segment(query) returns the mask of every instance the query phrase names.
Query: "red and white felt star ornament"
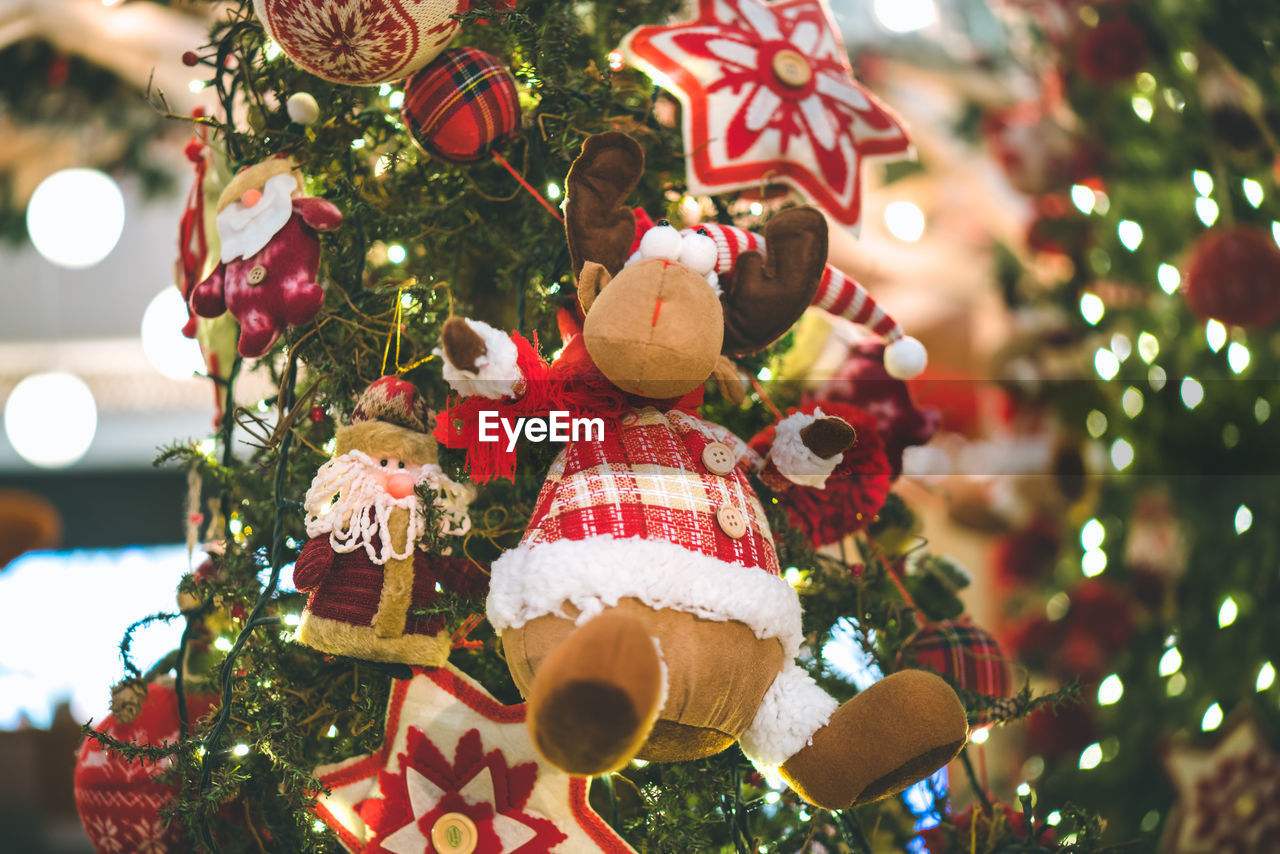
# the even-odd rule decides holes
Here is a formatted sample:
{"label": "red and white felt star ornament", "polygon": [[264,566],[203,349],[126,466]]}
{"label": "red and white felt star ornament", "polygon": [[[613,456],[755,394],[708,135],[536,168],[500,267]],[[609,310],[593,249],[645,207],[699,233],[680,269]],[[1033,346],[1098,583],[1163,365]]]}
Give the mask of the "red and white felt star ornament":
{"label": "red and white felt star ornament", "polygon": [[901,157],[910,153],[910,143],[900,120],[854,79],[842,41],[824,0],[698,0],[698,12],[693,21],[637,28],[624,39],[621,50],[625,60],[649,74],[660,85],[676,94],[683,105],[683,129],[691,193],[715,194],[772,182],[788,183],[845,226],[857,227],[861,211],[860,161],[867,156]]}
{"label": "red and white felt star ornament", "polygon": [[588,805],[588,779],[566,775],[543,761],[528,738],[524,705],[502,706],[472,679],[451,668],[421,670],[412,679],[395,681],[389,701],[384,745],[380,751],[316,769],[316,776],[331,792],[318,798],[314,814],[332,830],[349,851],[362,854],[636,854]]}

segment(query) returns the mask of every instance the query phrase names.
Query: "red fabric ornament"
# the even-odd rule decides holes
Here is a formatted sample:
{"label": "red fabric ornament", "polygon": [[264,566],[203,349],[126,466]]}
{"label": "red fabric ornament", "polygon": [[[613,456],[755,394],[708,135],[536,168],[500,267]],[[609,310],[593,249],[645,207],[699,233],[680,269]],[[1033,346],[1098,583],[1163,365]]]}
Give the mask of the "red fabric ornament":
{"label": "red fabric ornament", "polygon": [[[778,501],[787,511],[792,523],[803,530],[816,546],[837,542],[869,525],[885,502],[891,488],[892,472],[879,432],[876,418],[864,410],[835,401],[805,403],[797,411],[812,415],[819,407],[824,415],[841,417],[857,432],[857,441],[854,447],[844,452],[844,458],[828,478],[824,489],[790,489],[778,496]],[[752,438],[748,445],[763,457],[773,443],[775,428],[770,426]]]}
{"label": "red fabric ornament", "polygon": [[[990,812],[973,807],[960,814],[947,816],[947,825],[937,825],[924,831],[920,835],[929,854],[968,854],[975,849],[981,851],[994,850],[1000,842],[1029,838],[1030,834],[1025,817],[1022,811],[1004,803],[996,803]],[[1053,828],[1046,828],[1035,838],[1039,844],[1045,846],[1051,845],[1056,837]]]}
{"label": "red fabric ornament", "polygon": [[1101,731],[1092,704],[1088,703],[1063,704],[1057,708],[1041,707],[1031,712],[1026,719],[1024,730],[1029,751],[1051,758],[1076,756],[1089,745],[1099,741],[1101,737]]}
{"label": "red fabric ornament", "polygon": [[504,65],[492,56],[474,48],[458,48],[446,52],[411,78],[406,85],[402,117],[416,143],[432,154],[453,163],[476,162],[515,137],[519,133],[521,112],[514,81]]}
{"label": "red fabric ornament", "polygon": [[1211,317],[1230,324],[1257,327],[1270,326],[1280,317],[1280,250],[1271,234],[1254,226],[1235,226],[1216,229],[1201,236],[1193,245],[1183,280],[1184,293],[1189,307],[1201,317]]}
{"label": "red fabric ornament", "polygon": [[992,561],[998,583],[1005,589],[1026,585],[1037,585],[1048,579],[1056,562],[1061,546],[1058,525],[1053,518],[1039,517],[1026,526],[998,540],[993,547]]}
{"label": "red fabric ornament", "polygon": [[629,63],[639,67],[681,100],[690,193],[712,195],[776,180],[791,185],[845,226],[857,227],[861,212],[860,164],[864,157],[904,157],[911,147],[900,120],[853,78],[846,51],[826,4],[820,0],[699,0],[696,17],[689,22],[636,28],[624,40],[621,50]]}
{"label": "red fabric ornament", "polygon": [[[324,79],[347,85],[372,85],[400,80],[427,64],[442,52],[461,26],[452,16],[471,8],[468,0],[415,0],[411,4],[392,0],[365,0],[355,3],[345,0],[254,0],[254,10],[267,33],[299,68]],[[514,6],[514,0],[493,4],[508,9]]]}
{"label": "red fabric ornament", "polygon": [[940,425],[940,415],[937,410],[917,408],[906,383],[890,376],[884,366],[884,342],[872,339],[867,339],[853,344],[843,366],[817,394],[820,405],[836,402],[850,405],[872,415],[894,478],[901,473],[903,451],[907,448],[928,443]]}
{"label": "red fabric ornament", "polygon": [[1076,680],[1088,683],[1100,680],[1107,672],[1113,659],[1129,642],[1134,630],[1134,598],[1121,589],[1100,579],[1089,579],[1067,592],[1071,603],[1067,614],[1057,621],[1051,621],[1042,616],[1031,619],[1013,631],[1008,639],[1010,647],[1017,659],[1064,682]]}
{"label": "red fabric ornament", "polygon": [[[1003,698],[1012,696],[1012,681],[1009,663],[993,636],[973,624],[967,617],[952,621],[942,621],[924,626],[903,644],[896,663],[897,669],[916,668],[934,671],[958,688],[990,697]],[[981,725],[992,722],[992,711],[984,710],[978,714],[975,723]]]}
{"label": "red fabric ornament", "polygon": [[321,423],[325,417],[325,410],[319,406],[315,406],[311,408],[308,418],[311,422],[317,424]]}
{"label": "red fabric ornament", "polygon": [[[160,818],[160,810],[170,804],[178,789],[176,783],[160,781],[172,760],[127,760],[116,754],[110,754],[94,739],[87,737],[79,752],[74,779],[75,801],[83,826],[98,854],[123,854],[127,852],[161,853],[187,851],[180,829]],[[151,746],[170,744],[177,740],[179,732],[179,714],[176,694],[170,682],[154,682],[148,685],[138,716],[128,723],[117,720],[116,715],[108,715],[96,729],[122,741]],[[187,696],[188,720],[195,721],[214,706],[212,695]]]}
{"label": "red fabric ornament", "polygon": [[1149,56],[1148,42],[1142,29],[1126,17],[1115,17],[1100,22],[1097,26],[1087,30],[1077,43],[1075,53],[1076,65],[1087,79],[1098,84],[1111,84],[1130,78],[1143,68]]}

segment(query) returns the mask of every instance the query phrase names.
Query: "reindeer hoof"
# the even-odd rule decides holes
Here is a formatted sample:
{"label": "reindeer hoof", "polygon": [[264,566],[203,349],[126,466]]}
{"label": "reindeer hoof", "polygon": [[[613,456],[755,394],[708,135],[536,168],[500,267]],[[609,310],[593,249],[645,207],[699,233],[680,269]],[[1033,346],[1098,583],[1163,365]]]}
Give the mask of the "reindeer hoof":
{"label": "reindeer hoof", "polygon": [[665,678],[661,662],[651,637],[635,617],[607,612],[575,630],[542,664],[529,691],[527,721],[535,746],[550,763],[571,775],[593,776],[616,770],[628,764],[644,745],[660,711]]}
{"label": "reindeer hoof", "polygon": [[819,418],[800,430],[799,434],[804,446],[822,459],[828,459],[854,446],[857,440],[856,430],[840,417],[829,416]]}
{"label": "reindeer hoof", "polygon": [[445,322],[442,332],[442,344],[445,356],[449,363],[458,369],[474,373],[478,371],[478,361],[487,354],[487,347],[483,338],[461,317],[451,317]]}

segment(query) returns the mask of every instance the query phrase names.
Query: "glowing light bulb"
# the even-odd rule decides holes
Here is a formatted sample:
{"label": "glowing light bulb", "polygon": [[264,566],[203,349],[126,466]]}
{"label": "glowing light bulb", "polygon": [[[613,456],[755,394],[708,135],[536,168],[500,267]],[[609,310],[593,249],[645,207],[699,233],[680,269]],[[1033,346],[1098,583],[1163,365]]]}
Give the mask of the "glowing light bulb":
{"label": "glowing light bulb", "polygon": [[229,652],[232,648],[233,645],[229,638],[223,637],[219,637],[214,640],[213,646],[220,651],[225,652]]}
{"label": "glowing light bulb", "polygon": [[100,262],[114,249],[122,233],[125,220],[125,204],[120,189],[110,177],[96,169],[74,168],[57,172],[44,179],[31,195],[26,214],[28,233],[38,252],[50,262],[63,267],[77,269],[90,267]]}
{"label": "glowing light bulb", "polygon": [[1180,394],[1183,402],[1186,407],[1193,410],[1203,401],[1204,395],[1204,390],[1202,385],[1198,381],[1191,377],[1187,377],[1183,379],[1180,389]]}
{"label": "glowing light bulb", "polygon": [[390,262],[395,264],[399,264],[405,261],[407,257],[407,252],[404,246],[397,244],[392,244],[387,247],[387,257]]}
{"label": "glowing light bulb", "polygon": [[1097,695],[1099,705],[1113,705],[1121,699],[1124,691],[1123,683],[1118,675],[1113,673],[1106,677],[1099,686]]}
{"label": "glowing light bulb", "polygon": [[187,338],[180,332],[188,317],[187,306],[177,288],[170,286],[165,288],[151,300],[143,314],[141,324],[141,340],[144,351],[152,364],[162,375],[175,379],[186,379],[205,370],[205,363],[198,342]]}
{"label": "glowing light bulb", "polygon": [[1208,345],[1212,352],[1218,352],[1226,342],[1227,336],[1227,331],[1224,325],[1217,320],[1211,319],[1206,322],[1205,331],[1205,337]]}
{"label": "glowing light bulb", "polygon": [[1081,752],[1078,764],[1079,770],[1090,770],[1097,767],[1102,762],[1102,749],[1100,743],[1093,743],[1087,747]]}
{"label": "glowing light bulb", "polygon": [[1194,170],[1192,175],[1193,185],[1200,196],[1206,197],[1212,194],[1214,187],[1214,182],[1212,176],[1207,172],[1203,170]]}
{"label": "glowing light bulb", "polygon": [[885,29],[893,33],[901,34],[920,30],[934,23],[938,16],[934,0],[873,0],[872,13],[878,23]]}
{"label": "glowing light bulb", "polygon": [[893,236],[904,242],[918,242],[923,236],[926,226],[926,221],[923,211],[914,203],[908,201],[898,200],[887,205],[884,214],[886,226]]}
{"label": "glowing light bulb", "polygon": [[1142,411],[1144,403],[1144,399],[1142,394],[1137,388],[1129,387],[1124,392],[1121,399],[1122,408],[1127,416],[1132,419],[1137,417]]}
{"label": "glowing light bulb", "polygon": [[1238,605],[1230,595],[1224,599],[1218,614],[1218,622],[1220,628],[1228,627],[1236,621],[1238,614]]}
{"label": "glowing light bulb", "polygon": [[1017,795],[1021,798],[1029,797],[1031,794],[1031,789],[1028,783],[1023,782],[1016,788]]}
{"label": "glowing light bulb", "polygon": [[237,744],[232,751],[233,754],[238,757],[245,757],[249,752],[249,747],[245,744]]}
{"label": "glowing light bulb", "polygon": [[1080,211],[1085,214],[1089,214],[1094,210],[1095,204],[1095,197],[1092,189],[1083,185],[1077,184],[1072,186],[1071,191],[1071,197],[1073,202]]}
{"label": "glowing light bulb", "polygon": [[1108,421],[1104,413],[1097,410],[1091,410],[1086,417],[1086,428],[1091,437],[1095,438],[1099,438],[1106,432],[1108,425]]}
{"label": "glowing light bulb", "polygon": [[267,61],[272,61],[278,57],[282,51],[281,47],[273,40],[268,40],[264,47],[264,56]]}
{"label": "glowing light bulb", "polygon": [[1229,346],[1227,352],[1228,363],[1232,371],[1237,374],[1242,373],[1249,365],[1251,358],[1250,352],[1246,346],[1239,342],[1232,342]]}
{"label": "glowing light bulb", "polygon": [[1095,294],[1087,292],[1081,295],[1079,307],[1082,317],[1091,325],[1096,325],[1103,317],[1105,313],[1105,305],[1099,296]]}
{"label": "glowing light bulb", "polygon": [[1112,351],[1106,348],[1099,348],[1096,352],[1094,361],[1095,369],[1099,376],[1104,380],[1109,381],[1117,375],[1120,367],[1120,362]]}
{"label": "glowing light bulb", "polygon": [[1166,263],[1162,263],[1158,268],[1157,273],[1157,278],[1160,285],[1165,292],[1171,295],[1176,292],[1181,283],[1181,277],[1179,271],[1174,267]]}
{"label": "glowing light bulb", "polygon": [[1143,122],[1150,122],[1154,114],[1154,105],[1150,98],[1136,93],[1131,100],[1131,105],[1134,112]]}
{"label": "glowing light bulb", "polygon": [[1204,197],[1198,197],[1195,203],[1195,209],[1198,217],[1206,227],[1210,227],[1217,221],[1219,214],[1219,206],[1212,199]]}
{"label": "glowing light bulb", "polygon": [[1242,188],[1247,201],[1254,209],[1259,208],[1264,199],[1264,191],[1262,185],[1253,179],[1245,178],[1242,182]]}
{"label": "glowing light bulb", "polygon": [[1144,234],[1143,230],[1137,222],[1125,219],[1120,221],[1117,227],[1117,234],[1122,244],[1129,251],[1135,251],[1141,244],[1143,240]]}
{"label": "glowing light bulb", "polygon": [[548,183],[546,190],[547,196],[552,200],[560,199],[561,194],[561,189],[556,183]]}
{"label": "glowing light bulb", "polygon": [[97,428],[97,408],[92,392],[83,380],[69,373],[49,372],[27,376],[14,387],[4,405],[4,429],[11,445],[25,461],[42,468],[62,468],[72,465],[83,457],[92,443]]}
{"label": "glowing light bulb", "polygon": [[1083,553],[1081,563],[1082,572],[1086,577],[1091,578],[1095,577],[1105,571],[1107,564],[1107,558],[1105,553],[1100,550],[1091,550]]}
{"label": "glowing light bulb", "polygon": [[1234,526],[1237,534],[1243,534],[1251,528],[1253,517],[1251,510],[1247,505],[1241,504],[1237,509],[1234,519]]}
{"label": "glowing light bulb", "polygon": [[1276,671],[1272,663],[1269,661],[1263,664],[1260,669],[1257,678],[1255,687],[1257,692],[1267,691],[1275,683]]}
{"label": "glowing light bulb", "polygon": [[1158,674],[1162,677],[1166,677],[1175,673],[1180,669],[1182,662],[1182,658],[1179,651],[1176,646],[1168,649],[1161,657],[1158,663]]}
{"label": "glowing light bulb", "polygon": [[1224,716],[1223,712],[1219,703],[1215,702],[1206,710],[1201,722],[1201,730],[1207,732],[1212,731],[1218,728],[1222,723]]}
{"label": "glowing light bulb", "polygon": [[979,745],[984,744],[989,740],[990,732],[988,729],[983,728],[974,731],[970,733],[970,742]]}
{"label": "glowing light bulb", "polygon": [[1133,462],[1135,455],[1134,449],[1131,444],[1124,439],[1117,439],[1112,445],[1110,451],[1110,457],[1113,465],[1117,471],[1121,471],[1127,468]]}
{"label": "glowing light bulb", "polygon": [[1149,365],[1159,355],[1159,340],[1153,335],[1144,331],[1138,336],[1138,350],[1140,358]]}
{"label": "glowing light bulb", "polygon": [[1080,537],[1082,547],[1086,550],[1092,550],[1100,548],[1105,538],[1105,527],[1098,519],[1094,518],[1088,520],[1082,527]]}

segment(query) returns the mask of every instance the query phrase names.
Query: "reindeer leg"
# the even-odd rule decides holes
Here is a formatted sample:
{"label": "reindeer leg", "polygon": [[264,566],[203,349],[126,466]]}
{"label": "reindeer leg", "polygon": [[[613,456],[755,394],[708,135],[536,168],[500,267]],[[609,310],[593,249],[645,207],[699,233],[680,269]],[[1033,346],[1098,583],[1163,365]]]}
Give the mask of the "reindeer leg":
{"label": "reindeer leg", "polygon": [[536,748],[552,764],[569,774],[594,776],[619,769],[631,761],[645,743],[665,700],[666,673],[653,639],[636,618],[610,611],[579,627],[544,659],[529,690],[527,722]]}

